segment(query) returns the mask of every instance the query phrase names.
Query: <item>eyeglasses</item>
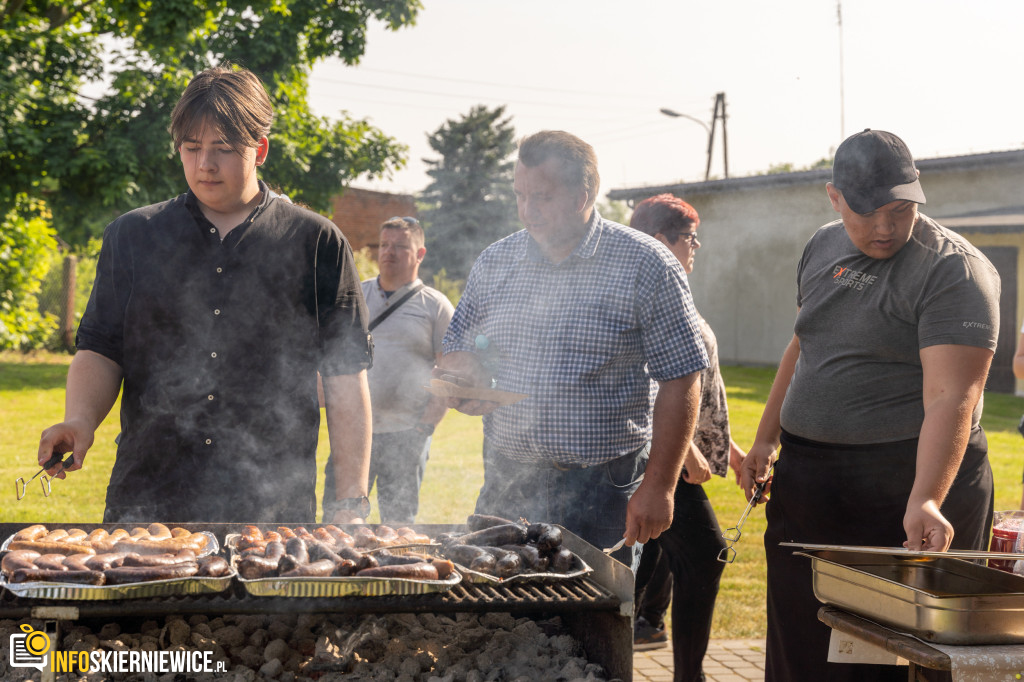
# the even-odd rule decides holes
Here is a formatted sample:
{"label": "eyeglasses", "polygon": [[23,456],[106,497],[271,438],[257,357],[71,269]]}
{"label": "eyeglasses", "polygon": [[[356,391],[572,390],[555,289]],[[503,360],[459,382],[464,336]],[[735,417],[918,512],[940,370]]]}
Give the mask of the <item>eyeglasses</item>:
{"label": "eyeglasses", "polygon": [[685,238],[688,242],[689,246],[693,247],[698,240],[698,234],[695,230],[694,232],[682,232],[677,235],[677,240],[680,238]]}
{"label": "eyeglasses", "polygon": [[410,225],[417,225],[420,223],[416,218],[407,216],[405,217],[395,216],[390,218],[385,222],[390,222],[398,220],[402,221]]}
{"label": "eyeglasses", "polygon": [[774,467],[774,462],[769,470],[765,481],[758,483],[755,487],[754,492],[739,520],[735,526],[723,531],[722,535],[727,544],[720,552],[718,556],[718,561],[729,564],[734,562],[737,554],[734,547],[742,535],[742,527],[751,510],[758,504],[762,495],[764,489],[771,477]]}

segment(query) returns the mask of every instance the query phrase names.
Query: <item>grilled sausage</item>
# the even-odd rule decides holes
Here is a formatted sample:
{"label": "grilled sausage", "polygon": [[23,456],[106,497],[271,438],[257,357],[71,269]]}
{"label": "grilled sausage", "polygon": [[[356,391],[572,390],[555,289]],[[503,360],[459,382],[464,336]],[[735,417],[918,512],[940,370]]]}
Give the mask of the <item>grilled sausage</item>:
{"label": "grilled sausage", "polygon": [[199,558],[198,563],[199,567],[196,575],[206,577],[222,577],[230,574],[230,567],[227,561],[222,557],[214,555]]}
{"label": "grilled sausage", "polygon": [[16,569],[11,577],[11,583],[36,582],[51,582],[72,583],[92,585],[105,585],[105,573],[97,571],[83,571],[36,569]]}
{"label": "grilled sausage", "polygon": [[19,541],[32,541],[41,539],[43,537],[49,532],[45,525],[40,524],[36,524],[23,529],[19,531],[13,536],[12,540]]}
{"label": "grilled sausage", "polygon": [[124,529],[118,528],[104,536],[100,536],[95,538],[90,541],[91,546],[93,547],[97,554],[104,553],[112,553],[116,544],[120,541],[130,536]]}
{"label": "grilled sausage", "polygon": [[430,557],[429,562],[437,571],[439,580],[445,580],[451,576],[455,569],[453,562],[436,557]]}
{"label": "grilled sausage", "polygon": [[493,575],[502,578],[507,578],[521,573],[523,569],[523,562],[518,552],[514,551],[510,551],[497,547],[486,546],[481,548],[495,557],[496,561],[493,571]]}
{"label": "grilled sausage", "polygon": [[66,542],[88,542],[87,538],[88,535],[83,529],[74,528],[69,530],[66,537],[59,541]]}
{"label": "grilled sausage", "polygon": [[438,580],[438,569],[429,562],[419,562],[414,564],[405,564],[375,567],[361,570],[357,573],[357,577],[373,577],[393,579]]}
{"label": "grilled sausage", "polygon": [[69,555],[82,553],[87,554],[96,554],[95,550],[90,546],[85,544],[50,541],[16,541],[12,540],[8,546],[8,550],[30,550],[45,554],[55,553],[60,554]]}
{"label": "grilled sausage", "polygon": [[108,569],[102,574],[106,576],[107,584],[121,584],[190,577],[198,571],[198,563],[193,562],[181,562],[164,566],[144,566],[120,567]]}
{"label": "grilled sausage", "polygon": [[[61,556],[62,560],[62,564],[65,570],[79,570],[86,571],[93,570],[87,564],[88,560],[93,558],[96,555],[84,554],[76,554],[65,557]],[[44,566],[37,564],[38,567],[45,568]]]}
{"label": "grilled sausage", "polygon": [[260,557],[250,556],[243,559],[237,563],[237,570],[240,577],[246,580],[254,580],[264,578],[278,576],[278,561]]}
{"label": "grilled sausage", "polygon": [[113,567],[118,567],[122,565],[127,555],[124,553],[105,553],[95,555],[86,560],[86,567],[91,570],[104,571]]}
{"label": "grilled sausage", "polygon": [[325,543],[313,537],[305,538],[305,542],[308,552],[309,560],[319,560],[326,559],[331,561],[336,564],[344,560],[343,558],[336,553]]}
{"label": "grilled sausage", "polygon": [[173,537],[170,529],[165,525],[161,523],[153,523],[148,526],[147,530],[151,539],[169,539]]}
{"label": "grilled sausage", "polygon": [[354,575],[357,571],[356,562],[349,560],[343,558],[340,563],[336,564],[335,569],[331,576],[338,577],[346,577]]}
{"label": "grilled sausage", "polygon": [[295,532],[291,528],[280,526],[277,530],[281,537],[285,539],[296,537]]}
{"label": "grilled sausage", "polygon": [[124,540],[117,542],[114,546],[114,551],[132,552],[143,554],[162,554],[169,553],[173,554],[183,549],[191,549],[198,552],[205,546],[208,540],[203,533],[195,533],[187,536],[156,540],[138,539],[134,542]]}
{"label": "grilled sausage", "polygon": [[334,537],[335,537],[338,543],[348,546],[354,546],[354,540],[352,536],[335,525],[331,524],[324,527],[324,529]]}
{"label": "grilled sausage", "polygon": [[359,526],[352,533],[355,548],[372,549],[380,546],[380,542],[377,536],[372,529],[366,526]]}
{"label": "grilled sausage", "polygon": [[324,559],[308,563],[300,564],[289,570],[280,573],[280,577],[286,578],[297,577],[326,577],[331,575],[334,571],[336,567],[334,563],[328,559]]}
{"label": "grilled sausage", "polygon": [[92,544],[95,542],[101,542],[105,540],[109,537],[109,532],[105,529],[101,528],[97,528],[90,532],[87,537],[87,543]]}
{"label": "grilled sausage", "polygon": [[126,554],[123,561],[122,566],[126,567],[165,566],[176,564],[185,561],[196,561],[195,553],[190,550],[184,550],[176,554],[163,554],[149,555],[134,553]]}
{"label": "grilled sausage", "polygon": [[375,533],[377,540],[380,545],[396,544],[400,539],[398,534],[392,527],[382,524],[377,526]]}
{"label": "grilled sausage", "polygon": [[62,554],[43,554],[33,561],[37,568],[42,568],[51,571],[65,571],[69,568],[63,564],[66,557]]}
{"label": "grilled sausage", "polygon": [[0,569],[6,574],[10,576],[15,570],[22,569],[31,569],[35,568],[34,560],[40,556],[40,553],[32,550],[17,550],[13,551],[8,551],[0,562]]}

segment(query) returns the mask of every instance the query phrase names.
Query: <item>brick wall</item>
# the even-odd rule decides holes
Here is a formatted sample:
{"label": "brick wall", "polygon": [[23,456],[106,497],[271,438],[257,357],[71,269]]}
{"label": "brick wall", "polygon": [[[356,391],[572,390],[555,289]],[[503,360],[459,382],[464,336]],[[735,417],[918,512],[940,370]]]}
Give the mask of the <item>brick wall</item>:
{"label": "brick wall", "polygon": [[349,241],[352,248],[356,250],[369,246],[375,258],[378,244],[379,230],[380,225],[391,217],[417,216],[414,196],[394,194],[356,188],[347,188],[343,194],[334,197],[332,219]]}

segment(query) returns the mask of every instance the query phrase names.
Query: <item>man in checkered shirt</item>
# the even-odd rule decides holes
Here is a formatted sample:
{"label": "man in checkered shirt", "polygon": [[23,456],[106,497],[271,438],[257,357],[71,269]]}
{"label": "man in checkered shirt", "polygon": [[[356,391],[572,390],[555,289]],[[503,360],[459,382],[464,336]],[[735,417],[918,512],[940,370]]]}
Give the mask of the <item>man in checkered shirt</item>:
{"label": "man in checkered shirt", "polygon": [[449,406],[471,415],[484,415],[484,481],[475,512],[559,524],[596,546],[609,547],[625,537],[627,546],[612,555],[635,568],[642,543],[661,534],[671,523],[674,489],[681,471],[683,451],[693,435],[699,400],[699,372],[709,365],[685,274],[672,253],[650,236],[601,218],[594,206],[599,185],[596,158],[591,145],[563,131],[542,131],[520,141],[514,184],[519,216],[526,229],[490,245],[476,260],[444,341],[444,356],[435,374],[467,386],[490,387],[529,395],[519,403],[499,407],[496,402],[450,399]]}

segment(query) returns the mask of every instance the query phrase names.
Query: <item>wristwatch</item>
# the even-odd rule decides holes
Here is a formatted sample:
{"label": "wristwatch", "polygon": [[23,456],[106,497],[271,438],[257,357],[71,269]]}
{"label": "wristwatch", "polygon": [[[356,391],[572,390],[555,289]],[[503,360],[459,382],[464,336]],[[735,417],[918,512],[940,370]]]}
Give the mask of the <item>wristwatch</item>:
{"label": "wristwatch", "polygon": [[369,515],[371,508],[370,499],[366,496],[348,498],[332,501],[324,501],[323,505],[324,517],[324,522],[330,522],[336,512],[342,510],[349,510],[356,511],[359,517],[364,519]]}
{"label": "wristwatch", "polygon": [[435,425],[427,423],[422,422],[418,422],[415,426],[415,430],[422,435],[426,436],[430,436],[434,433],[435,429]]}

